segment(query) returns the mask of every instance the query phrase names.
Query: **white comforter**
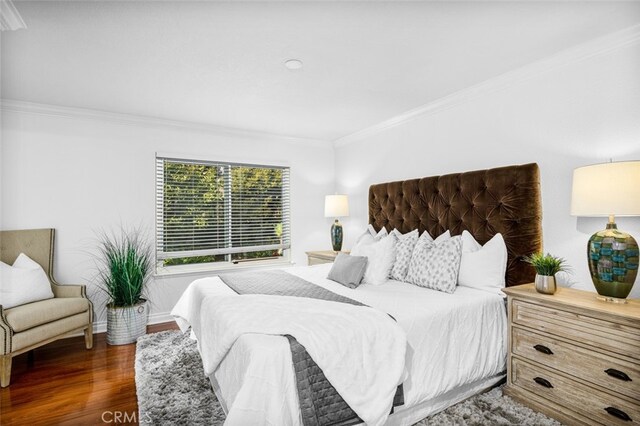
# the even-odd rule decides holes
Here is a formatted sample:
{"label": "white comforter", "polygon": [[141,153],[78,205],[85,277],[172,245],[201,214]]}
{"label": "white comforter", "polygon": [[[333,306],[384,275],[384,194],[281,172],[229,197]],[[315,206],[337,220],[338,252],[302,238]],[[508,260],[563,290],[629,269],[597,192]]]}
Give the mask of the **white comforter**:
{"label": "white comforter", "polygon": [[397,386],[403,381],[406,341],[404,331],[386,314],[369,307],[319,300],[285,296],[247,295],[241,296],[209,295],[203,299],[200,311],[202,328],[198,337],[206,375],[212,375],[238,338],[246,334],[292,335],[303,345],[330,382],[349,405],[368,425],[382,425],[390,412]]}
{"label": "white comforter", "polygon": [[[325,278],[331,265],[325,265],[291,268],[287,271],[334,292],[354,299],[392,315],[406,334],[408,344],[405,356],[405,367],[409,375],[404,382],[405,405],[396,409],[398,413],[445,394],[453,389],[502,373],[506,367],[506,330],[507,324],[503,298],[496,294],[459,286],[453,295],[394,281],[378,286],[362,285],[354,291]],[[265,335],[244,335],[238,339],[211,377],[221,386],[217,393],[228,412],[226,421],[230,424],[300,425],[297,396],[289,346],[285,337]],[[186,331],[190,325],[197,336],[201,334],[200,302],[210,294],[238,296],[217,277],[197,280],[191,284],[172,312],[181,328]]]}

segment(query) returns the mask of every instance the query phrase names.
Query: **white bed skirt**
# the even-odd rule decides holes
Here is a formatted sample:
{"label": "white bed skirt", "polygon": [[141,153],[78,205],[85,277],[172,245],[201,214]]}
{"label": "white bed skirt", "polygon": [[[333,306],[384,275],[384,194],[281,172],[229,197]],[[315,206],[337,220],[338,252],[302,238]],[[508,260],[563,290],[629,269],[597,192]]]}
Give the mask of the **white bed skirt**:
{"label": "white bed skirt", "polygon": [[506,373],[488,378],[482,379],[472,383],[461,386],[432,399],[423,402],[413,407],[397,407],[396,411],[390,415],[386,424],[396,426],[409,426],[427,417],[435,414],[472,396],[482,392],[494,386],[506,377]]}
{"label": "white bed skirt", "polygon": [[[410,426],[427,417],[438,413],[456,404],[493,387],[506,377],[505,373],[482,379],[475,382],[463,385],[430,400],[425,401],[413,407],[396,407],[394,413],[389,416],[386,424],[389,426]],[[228,413],[227,406],[214,374],[209,377],[213,390],[225,413]],[[285,421],[282,423],[296,423],[290,419],[289,422]],[[301,419],[298,420],[301,425]]]}

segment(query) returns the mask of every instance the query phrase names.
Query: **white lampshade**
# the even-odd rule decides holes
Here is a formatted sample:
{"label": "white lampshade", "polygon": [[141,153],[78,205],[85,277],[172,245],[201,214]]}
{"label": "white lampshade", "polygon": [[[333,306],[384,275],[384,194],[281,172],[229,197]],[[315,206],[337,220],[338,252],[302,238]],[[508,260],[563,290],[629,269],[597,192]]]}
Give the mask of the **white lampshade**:
{"label": "white lampshade", "polygon": [[347,195],[326,195],[325,198],[325,202],[324,217],[342,217],[349,216],[349,210],[348,199]]}
{"label": "white lampshade", "polygon": [[640,215],[640,161],[625,161],[599,164],[581,167],[574,170],[573,177],[571,208],[571,215],[578,216],[636,216]]}

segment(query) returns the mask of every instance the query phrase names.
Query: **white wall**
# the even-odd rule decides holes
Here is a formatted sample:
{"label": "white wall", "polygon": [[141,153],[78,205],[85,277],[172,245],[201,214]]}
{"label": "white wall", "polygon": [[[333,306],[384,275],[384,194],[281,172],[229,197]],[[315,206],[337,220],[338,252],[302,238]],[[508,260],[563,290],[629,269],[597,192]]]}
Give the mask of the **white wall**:
{"label": "white wall", "polygon": [[[90,283],[94,270],[89,253],[95,246],[95,231],[124,224],[140,224],[152,231],[154,216],[154,152],[177,152],[238,161],[289,162],[292,174],[292,203],[293,261],[306,264],[304,251],[329,248],[328,229],[332,220],[323,218],[323,198],[335,189],[350,195],[351,217],[342,219],[345,226],[345,245],[348,249],[367,221],[367,188],[373,183],[536,161],[541,167],[545,250],[567,258],[573,267],[572,285],[592,290],[586,262],[586,241],[592,233],[604,227],[605,219],[574,218],[569,215],[571,176],[574,167],[609,160],[640,159],[640,51],[636,44],[567,65],[427,115],[345,145],[322,144],[159,125],[127,125],[106,121],[3,111],[0,156],[0,228],[5,229],[52,227],[57,229],[55,271],[61,283]],[[156,320],[163,319],[190,281],[205,274],[155,278],[151,285],[152,314]],[[640,218],[618,218],[619,226],[640,240]],[[633,297],[640,297],[640,283],[634,288]]]}
{"label": "white wall", "polygon": [[[338,145],[336,152],[336,176],[338,190],[350,195],[351,217],[345,219],[345,245],[349,248],[367,221],[367,187],[373,183],[532,162],[537,162],[541,170],[543,209],[544,248],[553,254],[565,257],[574,269],[570,284],[587,289],[593,289],[587,268],[586,243],[591,234],[605,227],[606,218],[576,218],[569,215],[572,173],[575,167],[610,160],[640,160],[640,51],[637,42],[623,48],[566,65],[474,98],[434,113],[419,116],[405,123],[357,140]],[[619,228],[630,233],[640,241],[640,218],[618,218]],[[632,296],[640,298],[640,284],[636,283]]]}
{"label": "white wall", "polygon": [[[2,229],[52,227],[56,229],[55,276],[62,283],[87,283],[101,321],[104,317],[104,310],[91,283],[95,270],[89,253],[95,249],[95,231],[126,225],[141,225],[154,235],[155,152],[175,152],[241,162],[285,163],[291,167],[292,247],[292,261],[306,265],[305,251],[329,246],[329,225],[323,216],[324,195],[334,192],[334,162],[333,149],[330,143],[296,141],[268,136],[233,134],[201,130],[193,130],[161,125],[130,125],[98,120],[50,116],[18,112],[4,111],[2,127],[1,199],[0,213]],[[154,278],[150,286],[150,294],[152,319],[160,320],[169,312],[190,281],[206,274]]]}

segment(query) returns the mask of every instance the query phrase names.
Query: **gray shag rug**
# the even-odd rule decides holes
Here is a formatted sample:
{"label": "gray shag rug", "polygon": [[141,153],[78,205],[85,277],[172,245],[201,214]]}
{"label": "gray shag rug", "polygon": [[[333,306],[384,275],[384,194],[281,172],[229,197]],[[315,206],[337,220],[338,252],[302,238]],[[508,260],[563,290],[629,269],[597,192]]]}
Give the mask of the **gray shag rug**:
{"label": "gray shag rug", "polygon": [[[204,373],[200,357],[195,342],[178,331],[166,331],[147,335],[138,339],[135,360],[135,375],[140,421],[148,424],[165,425],[220,425],[224,423],[225,415],[212,390],[208,379]],[[416,424],[421,426],[460,425],[470,426],[483,425],[519,425],[534,426],[561,425],[557,422],[522,405],[503,395],[501,386],[475,396],[459,403],[435,415],[422,420]]]}

